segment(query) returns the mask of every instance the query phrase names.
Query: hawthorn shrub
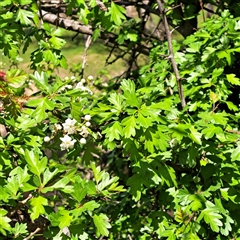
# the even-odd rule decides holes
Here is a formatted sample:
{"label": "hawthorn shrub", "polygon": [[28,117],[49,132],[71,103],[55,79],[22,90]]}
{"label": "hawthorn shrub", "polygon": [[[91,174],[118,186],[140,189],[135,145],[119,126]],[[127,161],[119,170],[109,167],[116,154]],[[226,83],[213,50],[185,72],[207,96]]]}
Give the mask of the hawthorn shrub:
{"label": "hawthorn shrub", "polygon": [[[0,122],[6,129],[7,134],[0,137],[0,229],[1,239],[108,239],[240,239],[239,206],[239,163],[240,158],[239,131],[239,92],[238,64],[240,19],[232,17],[226,9],[219,18],[207,19],[199,30],[185,39],[183,43],[174,42],[173,49],[182,80],[187,106],[182,109],[177,87],[177,82],[168,58],[168,45],[164,43],[153,48],[149,57],[149,63],[142,67],[137,79],[121,79],[118,91],[113,91],[114,79],[105,84],[102,79],[94,79],[90,76],[81,79],[78,75],[61,79],[53,69],[66,66],[66,60],[60,51],[65,42],[59,37],[59,31],[44,23],[40,32],[31,26],[25,40],[26,26],[31,25],[31,21],[37,23],[35,11],[19,10],[16,17],[12,11],[0,16],[4,23],[0,26],[5,32],[0,45],[6,55],[16,64],[17,53],[23,43],[26,49],[33,35],[39,40],[37,49],[31,56],[32,74],[27,74],[15,65],[5,74],[1,72],[0,92],[1,104]],[[118,26],[124,18],[112,14],[110,20]],[[30,96],[25,94],[25,90],[34,86],[38,89]],[[113,10],[120,14],[123,9],[117,10],[113,2]],[[28,4],[31,0],[20,1],[20,5]],[[10,28],[5,27],[15,19]]]}

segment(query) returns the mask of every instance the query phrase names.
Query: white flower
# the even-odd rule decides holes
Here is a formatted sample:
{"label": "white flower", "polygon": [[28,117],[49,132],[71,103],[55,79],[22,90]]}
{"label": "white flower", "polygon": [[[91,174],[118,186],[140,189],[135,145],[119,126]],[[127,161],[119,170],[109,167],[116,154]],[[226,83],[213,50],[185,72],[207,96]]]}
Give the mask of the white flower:
{"label": "white flower", "polygon": [[72,85],[66,85],[65,88],[72,89]]}
{"label": "white flower", "polygon": [[90,80],[90,81],[94,79],[93,76],[89,75],[91,76],[88,76],[88,80]]}
{"label": "white flower", "polygon": [[87,121],[85,124],[88,128],[89,127],[91,126],[91,123]]}
{"label": "white flower", "polygon": [[67,81],[69,80],[69,77],[65,77],[64,80]]}
{"label": "white flower", "polygon": [[83,86],[82,82],[78,82],[76,86],[76,89],[82,89],[83,87]]}
{"label": "white flower", "polygon": [[81,138],[80,141],[81,144],[86,144],[86,139],[85,138]]}
{"label": "white flower", "polygon": [[59,124],[56,124],[54,125],[56,130],[61,130],[62,128],[63,127]]}
{"label": "white flower", "polygon": [[87,128],[85,127],[87,126],[82,126],[81,129],[80,135],[84,137],[87,137],[89,133]]}
{"label": "white flower", "polygon": [[82,85],[83,84],[87,82],[86,81],[83,77],[81,80]]}
{"label": "white flower", "polygon": [[87,121],[90,121],[91,120],[91,116],[88,114],[89,115],[85,115],[84,119]]}
{"label": "white flower", "polygon": [[50,137],[46,136],[44,138],[44,142],[49,142],[51,140]]}
{"label": "white flower", "polygon": [[71,76],[70,80],[71,79],[72,80],[76,80],[76,77],[75,76]]}
{"label": "white flower", "polygon": [[76,141],[75,138],[73,141],[70,136],[66,135],[62,138],[60,138],[62,142],[60,145],[61,150],[67,150],[73,148]]}
{"label": "white flower", "polygon": [[75,123],[78,122],[74,119],[69,119],[69,118],[65,121],[66,122],[62,124],[65,132],[67,132],[69,134],[74,134],[76,132],[76,128]]}
{"label": "white flower", "polygon": [[94,93],[88,88],[84,86],[83,85],[82,80],[83,80],[82,78],[81,82],[78,82],[75,88],[78,89],[80,89],[82,91],[86,91],[91,95]]}

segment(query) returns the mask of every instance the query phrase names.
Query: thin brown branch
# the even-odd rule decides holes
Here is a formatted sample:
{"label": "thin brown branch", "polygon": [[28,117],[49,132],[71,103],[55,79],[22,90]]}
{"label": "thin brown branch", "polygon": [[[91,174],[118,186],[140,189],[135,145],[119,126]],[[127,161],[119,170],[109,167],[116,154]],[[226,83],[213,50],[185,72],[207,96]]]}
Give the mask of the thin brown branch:
{"label": "thin brown branch", "polygon": [[25,199],[21,201],[19,202],[24,205],[33,197],[32,194],[29,194],[26,199]]}
{"label": "thin brown branch", "polygon": [[202,0],[199,0],[200,5],[202,12],[203,22],[207,21],[206,20],[205,15],[203,8],[203,4]]}
{"label": "thin brown branch", "polygon": [[171,61],[174,73],[176,77],[178,89],[179,95],[181,102],[182,107],[183,109],[186,105],[183,89],[181,81],[182,80],[180,76],[178,68],[174,58],[174,56],[172,44],[172,38],[169,26],[167,19],[165,10],[164,5],[161,0],[157,0],[158,7],[162,16],[163,23],[165,28],[167,40],[168,41],[169,55],[170,53],[169,57]]}
{"label": "thin brown branch", "polygon": [[85,47],[84,52],[82,58],[83,59],[82,66],[82,70],[80,76],[83,77],[84,77],[84,73],[86,62],[87,64],[87,58],[86,60],[88,48],[90,47],[92,41],[92,37],[93,36],[89,35],[85,43]]}
{"label": "thin brown branch", "polygon": [[27,237],[22,240],[29,240],[30,239],[36,234],[40,231],[41,231],[41,228],[36,228],[36,230],[34,232],[30,233],[31,234]]}
{"label": "thin brown branch", "polygon": [[182,6],[182,4],[178,4],[180,5],[176,5],[170,8],[165,10],[166,14],[169,10],[170,11],[174,9]]}
{"label": "thin brown branch", "polygon": [[[57,17],[57,15],[46,11],[42,10],[42,17],[43,21],[47,22],[56,26],[58,26],[64,28],[64,29],[80,33],[89,35],[93,35],[94,29],[90,26],[88,26],[84,25],[77,21],[61,17],[62,16]],[[115,44],[116,43],[117,35],[116,35],[112,33],[107,33],[101,32],[100,37],[102,39],[107,40],[106,44],[110,43],[111,45],[111,43]],[[137,44],[136,47],[136,51],[137,51],[145,55],[149,55],[150,49],[144,45],[142,44]],[[128,48],[129,43],[130,42],[126,41],[121,45]],[[40,16],[40,12],[38,15]]]}
{"label": "thin brown branch", "polygon": [[99,0],[96,0],[96,3],[102,11],[106,12],[107,10],[107,9],[103,2]]}

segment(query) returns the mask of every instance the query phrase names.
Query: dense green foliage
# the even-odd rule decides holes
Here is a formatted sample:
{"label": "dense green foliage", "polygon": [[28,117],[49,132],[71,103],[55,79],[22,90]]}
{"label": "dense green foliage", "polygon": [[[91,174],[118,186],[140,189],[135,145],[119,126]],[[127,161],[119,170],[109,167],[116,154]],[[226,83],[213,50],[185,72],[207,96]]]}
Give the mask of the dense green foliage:
{"label": "dense green foliage", "polygon": [[[153,39],[148,63],[129,79],[112,79],[106,83],[103,79],[87,76],[83,80],[79,75],[81,70],[75,72],[76,76],[61,79],[53,69],[60,67],[67,67],[67,62],[61,52],[64,41],[61,37],[61,31],[40,20],[37,14],[38,6],[31,0],[5,0],[0,3],[2,8],[0,18],[0,48],[12,60],[14,67],[8,71],[6,77],[1,72],[0,79],[0,124],[5,126],[7,133],[0,137],[0,229],[1,239],[33,239],[38,236],[42,239],[170,239],[240,239],[240,221],[238,217],[240,212],[239,162],[240,158],[239,127],[239,86],[240,18],[236,16],[238,8],[227,1],[229,9],[217,8],[219,16],[206,19],[198,30],[190,35],[182,42],[173,41],[174,54],[181,78],[187,105],[182,109],[177,86],[176,77],[168,57],[169,49],[167,42]],[[69,1],[68,10],[70,16],[73,8],[78,7],[84,24],[99,26],[95,31],[94,38],[100,35],[101,28],[109,32],[118,34],[117,43],[122,44],[126,39],[132,47],[140,36],[131,29],[133,22],[125,17],[125,8],[111,1],[103,1],[108,8],[102,12],[95,1]],[[21,48],[24,52],[34,36],[38,41],[39,47],[31,56],[31,75],[17,68],[16,59]],[[197,14],[185,5],[185,16],[191,18]],[[28,97],[24,91],[34,85],[38,90]],[[171,10],[169,15],[176,24],[181,23]],[[169,7],[175,1],[168,1]]]}

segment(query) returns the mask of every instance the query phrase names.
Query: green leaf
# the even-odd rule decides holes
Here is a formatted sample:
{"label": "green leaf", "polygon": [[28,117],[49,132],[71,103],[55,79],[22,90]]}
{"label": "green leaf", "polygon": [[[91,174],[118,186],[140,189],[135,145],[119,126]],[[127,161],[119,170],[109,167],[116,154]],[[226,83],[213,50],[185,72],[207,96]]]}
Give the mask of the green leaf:
{"label": "green leaf", "polygon": [[130,187],[130,192],[133,196],[133,197],[136,202],[140,200],[142,192],[142,184],[143,180],[141,175],[138,173],[136,173],[127,180],[127,185],[131,186]]}
{"label": "green leaf", "polygon": [[231,110],[232,110],[236,112],[237,110],[238,112],[238,107],[233,103],[229,101],[224,102],[226,103],[230,111]]}
{"label": "green leaf", "polygon": [[64,177],[58,181],[53,185],[52,184],[51,188],[56,189],[64,189],[68,183],[69,183],[71,179],[67,176]]}
{"label": "green leaf", "polygon": [[106,136],[110,142],[114,141],[114,139],[119,140],[121,139],[121,136],[123,136],[123,131],[122,127],[118,121],[115,121],[115,122],[106,128],[102,133],[107,135]]}
{"label": "green leaf", "polygon": [[19,8],[17,12],[17,16],[16,21],[21,21],[19,22],[23,25],[31,25],[32,23],[33,22],[29,19],[31,19],[35,16],[34,15],[32,12]]}
{"label": "green leaf", "polygon": [[47,161],[47,157],[43,157],[40,161],[39,158],[39,154],[36,149],[33,151],[25,150],[25,160],[27,161],[28,165],[30,171],[35,174],[40,178],[41,173],[43,173],[47,165],[48,159]]}
{"label": "green leaf", "polygon": [[39,197],[33,198],[30,200],[31,210],[30,209],[31,213],[30,216],[33,221],[39,217],[40,215],[45,213],[45,209],[44,206],[48,206],[48,200],[45,198],[41,196],[37,196]]}
{"label": "green leaf", "polygon": [[[1,192],[0,196],[0,200],[6,202],[8,202],[10,198],[10,193],[9,195],[8,190],[6,186],[3,188],[1,185],[0,187],[0,194]],[[13,191],[9,188],[11,191],[9,192],[11,192]]]}
{"label": "green leaf", "polygon": [[57,49],[61,49],[66,43],[67,42],[63,39],[59,38],[55,36],[52,36],[49,40],[50,43],[52,44],[53,48]]}
{"label": "green leaf", "polygon": [[111,93],[109,98],[108,99],[114,106],[114,110],[115,108],[118,112],[119,115],[120,113],[121,112],[124,105],[123,106],[123,101],[124,99],[122,95],[115,93]]}
{"label": "green leaf", "polygon": [[206,47],[204,52],[203,53],[202,58],[201,56],[201,61],[203,61],[203,62],[207,60],[216,50],[215,48],[210,47]]}
{"label": "green leaf", "polygon": [[27,74],[24,72],[18,69],[12,69],[8,72],[7,73],[7,78],[8,82],[15,85],[15,84],[17,85],[21,85],[25,83],[28,78],[28,74]]}
{"label": "green leaf", "polygon": [[216,125],[210,124],[207,126],[208,127],[202,130],[202,134],[204,134],[206,139],[210,139],[211,138],[216,134],[222,133],[223,132],[222,128],[218,127],[214,126]]}
{"label": "green leaf", "polygon": [[79,186],[79,183],[75,183],[74,186],[74,190],[71,194],[71,195],[76,201],[80,203],[85,197],[87,194],[87,189],[85,188],[81,188],[83,187]]}
{"label": "green leaf", "polygon": [[5,6],[12,4],[12,0],[4,0],[0,2],[0,6],[4,7]]}
{"label": "green leaf", "polygon": [[231,157],[232,161],[237,161],[235,160],[240,161],[240,145],[232,151]]}
{"label": "green leaf", "polygon": [[115,177],[110,178],[109,173],[105,172],[103,173],[105,174],[103,174],[101,182],[99,183],[97,187],[99,191],[101,191],[109,185],[118,180],[118,177],[115,176]]}
{"label": "green leaf", "polygon": [[27,226],[27,224],[25,223],[20,223],[20,224],[17,222],[12,230],[14,234],[15,238],[22,234],[28,233]]}
{"label": "green leaf", "polygon": [[240,85],[240,81],[239,78],[235,77],[237,75],[233,74],[227,74],[226,77],[227,77],[227,81],[234,85],[238,85],[239,86]]}
{"label": "green leaf", "polygon": [[20,4],[21,5],[25,5],[33,3],[32,2],[32,0],[18,0]]}
{"label": "green leaf", "polygon": [[93,181],[88,181],[90,182],[87,182],[85,186],[87,190],[87,194],[90,195],[95,195],[97,190],[95,185]]}
{"label": "green leaf", "polygon": [[145,128],[147,128],[153,125],[152,119],[151,117],[147,117],[143,116],[143,115],[140,110],[138,113],[137,123],[142,127]]}
{"label": "green leaf", "polygon": [[195,142],[200,145],[202,145],[202,141],[201,140],[202,134],[200,133],[192,126],[190,129],[191,134],[190,132],[189,137]]}
{"label": "green leaf", "polygon": [[124,8],[123,7],[116,4],[112,1],[111,3],[111,7],[110,11],[111,15],[111,21],[112,21],[118,26],[120,26],[122,24],[122,20],[124,20],[127,18],[124,15],[126,12]]}
{"label": "green leaf", "polygon": [[27,106],[34,107],[32,106],[37,106],[37,107],[32,113],[32,117],[38,122],[40,122],[48,117],[46,110],[53,110],[55,107],[55,103],[51,101],[46,97],[45,98],[35,99],[31,100],[27,102]]}
{"label": "green leaf", "polygon": [[124,94],[125,100],[126,98],[126,103],[133,107],[135,107],[140,108],[141,104],[141,101],[137,97],[135,91],[134,93],[128,92],[130,91],[125,91]]}
{"label": "green leaf", "polygon": [[36,85],[36,87],[45,92],[50,93],[51,93],[51,88],[49,86],[48,81],[48,77],[46,73],[42,71],[40,75],[37,71],[33,74],[35,75],[31,74],[30,73],[30,77],[34,80],[34,82]]}
{"label": "green leaf", "polygon": [[71,115],[73,118],[78,119],[81,117],[82,113],[82,103],[77,102],[73,102],[73,101],[69,104],[71,104]]}
{"label": "green leaf", "polygon": [[198,218],[197,221],[198,222],[200,222],[203,217],[204,219],[204,221],[208,224],[209,224],[213,232],[218,232],[221,230],[218,228],[223,226],[223,225],[222,221],[219,220],[223,218],[222,217],[218,212],[218,208],[212,203],[208,201],[206,203],[207,208],[201,211],[201,213]]}
{"label": "green leaf", "polygon": [[138,40],[138,34],[134,32],[129,31],[127,34],[127,37],[130,41],[135,42]]}
{"label": "green leaf", "polygon": [[190,206],[193,211],[197,211],[203,207],[203,203],[206,201],[204,197],[199,194],[192,194],[194,195],[190,195],[188,199],[191,201],[192,201],[190,205]]}
{"label": "green leaf", "polygon": [[9,213],[6,210],[2,209],[0,209],[0,233],[1,233],[5,236],[7,235],[6,231],[9,231],[10,233],[11,229],[11,225],[8,223],[11,222],[11,219],[5,216]]}
{"label": "green leaf", "polygon": [[82,206],[83,211],[93,211],[95,209],[100,207],[100,204],[92,200],[93,201],[90,201],[86,203]]}
{"label": "green leaf", "polygon": [[46,168],[46,169],[43,174],[43,183],[42,183],[44,187],[56,174],[60,171],[57,169],[56,169],[52,172],[48,169],[50,168]]}
{"label": "green leaf", "polygon": [[109,233],[108,229],[111,228],[111,225],[110,225],[108,217],[104,214],[101,213],[100,215],[94,215],[93,220],[95,225],[97,229],[97,236],[101,235],[104,236],[108,236],[109,234]]}
{"label": "green leaf", "polygon": [[60,229],[62,229],[71,225],[71,220],[72,222],[73,216],[69,214],[72,212],[66,210],[62,210],[61,212],[60,210],[61,217],[58,218],[59,224],[60,225],[58,225]]}
{"label": "green leaf", "polygon": [[124,133],[125,138],[130,138],[131,136],[135,136],[136,132],[136,126],[137,128],[136,121],[136,120],[134,116],[130,116],[125,118],[122,120],[122,125],[125,126],[123,130],[123,135]]}
{"label": "green leaf", "polygon": [[217,56],[221,59],[226,58],[227,61],[229,66],[231,66],[233,61],[233,58],[231,52],[229,50],[225,50],[223,51],[218,51],[216,52]]}

